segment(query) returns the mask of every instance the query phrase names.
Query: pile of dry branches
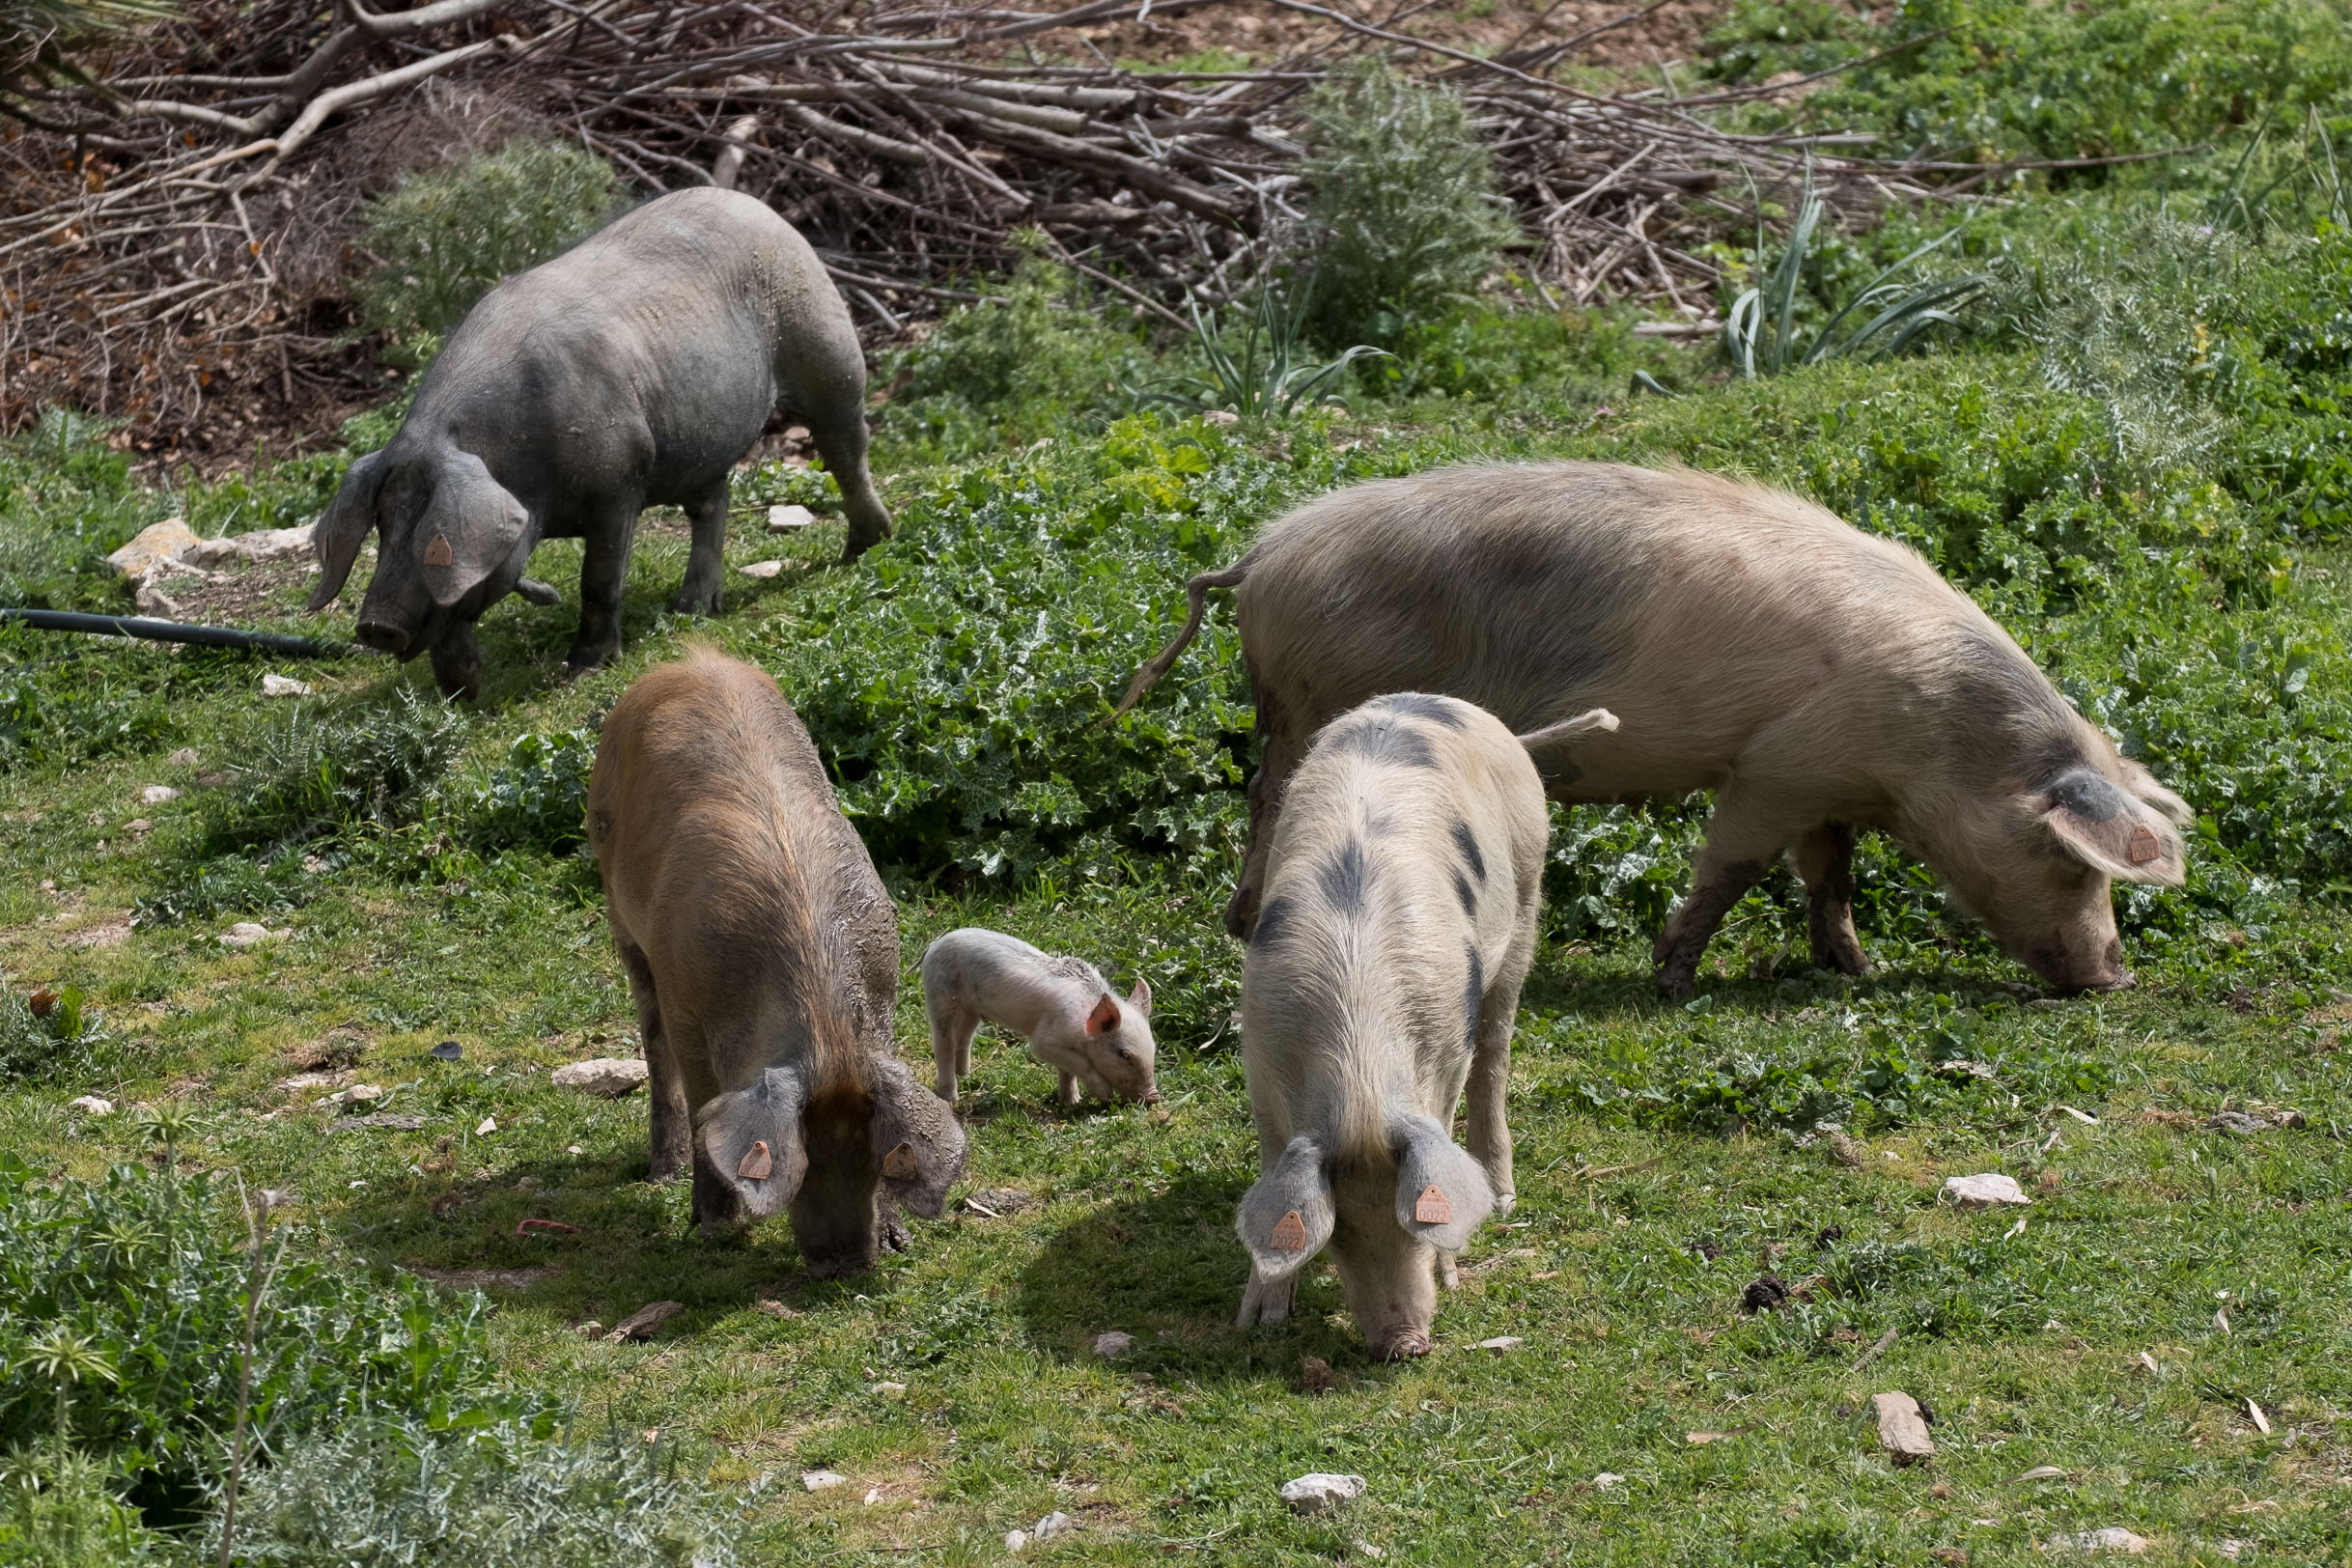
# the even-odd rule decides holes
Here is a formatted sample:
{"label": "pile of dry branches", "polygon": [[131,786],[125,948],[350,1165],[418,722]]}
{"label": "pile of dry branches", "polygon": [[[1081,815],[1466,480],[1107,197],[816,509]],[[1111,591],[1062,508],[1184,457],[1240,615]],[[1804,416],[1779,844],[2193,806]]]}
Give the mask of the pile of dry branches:
{"label": "pile of dry branches", "polygon": [[[1924,196],[1954,165],[1879,163],[1857,154],[1864,137],[1750,137],[1721,129],[1711,113],[1750,93],[1676,98],[1668,85],[1603,97],[1554,79],[1594,39],[1655,11],[1651,4],[1566,37],[1526,39],[1486,58],[1409,33],[1411,6],[1385,14],[1294,0],[1092,0],[1053,14],[888,0],[453,0],[379,14],[352,0],[199,0],[176,18],[142,31],[78,81],[0,89],[11,132],[0,156],[0,429],[17,428],[49,402],[124,418],[139,447],[233,453],[264,434],[331,434],[334,415],[382,389],[345,302],[353,211],[406,167],[518,127],[575,140],[625,169],[645,194],[711,182],[758,194],[803,229],[872,332],[887,336],[1005,264],[1015,230],[1033,226],[1098,286],[1172,323],[1187,290],[1213,303],[1234,294],[1301,215],[1302,96],[1347,55],[1372,49],[1464,95],[1532,247],[1526,272],[1554,303],[1664,295],[1694,317],[1715,275],[1699,242],[1751,218],[1757,194],[1784,192],[1808,163],[1833,201],[1853,208]],[[1318,31],[1263,70],[1121,70],[1093,47],[1088,25],[1243,6],[1312,19]]]}

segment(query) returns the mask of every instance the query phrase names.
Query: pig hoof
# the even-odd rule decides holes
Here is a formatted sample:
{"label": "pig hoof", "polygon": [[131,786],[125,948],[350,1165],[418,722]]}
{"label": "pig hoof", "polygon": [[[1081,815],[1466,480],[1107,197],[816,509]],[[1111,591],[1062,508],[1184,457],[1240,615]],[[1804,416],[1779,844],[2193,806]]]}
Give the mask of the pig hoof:
{"label": "pig hoof", "polygon": [[1391,1334],[1373,1349],[1376,1358],[1386,1361],[1419,1358],[1428,1355],[1432,1344],[1427,1333],[1419,1330],[1408,1330]]}

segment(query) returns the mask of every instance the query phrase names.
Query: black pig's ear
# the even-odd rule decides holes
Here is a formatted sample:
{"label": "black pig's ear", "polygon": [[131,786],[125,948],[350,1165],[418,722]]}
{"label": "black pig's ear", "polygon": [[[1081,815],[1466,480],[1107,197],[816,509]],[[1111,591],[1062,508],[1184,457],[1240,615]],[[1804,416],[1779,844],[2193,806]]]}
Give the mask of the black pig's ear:
{"label": "black pig's ear", "polygon": [[1427,1116],[1402,1118],[1395,1129],[1399,1169],[1396,1208],[1398,1221],[1408,1233],[1442,1250],[1458,1253],[1494,1207],[1493,1192],[1482,1166],[1449,1137],[1445,1130]]}
{"label": "black pig's ear", "polygon": [[2147,803],[2121,789],[2094,770],[2080,767],[2064,772],[2045,787],[2040,800],[2042,821],[2070,856],[2119,881],[2176,887],[2186,879],[2182,842],[2175,827]]}
{"label": "black pig's ear", "polygon": [[966,1135],[946,1104],[914,1078],[904,1063],[893,1057],[880,1060],[873,1083],[875,1108],[871,1127],[875,1153],[886,1189],[903,1207],[925,1218],[937,1218],[942,1211],[946,1190],[965,1167]]}
{"label": "black pig's ear", "polygon": [[1329,1243],[1335,1225],[1335,1211],[1321,1145],[1309,1135],[1300,1134],[1289,1143],[1275,1162],[1246,1192],[1237,1211],[1236,1231],[1249,1251],[1258,1280],[1277,1280],[1295,1274]]}
{"label": "black pig's ear", "polygon": [[455,603],[514,555],[528,527],[529,514],[515,496],[496,482],[479,457],[462,450],[446,453],[436,466],[433,497],[407,541],[412,560],[435,604],[445,606]]}
{"label": "black pig's ear", "polygon": [[384,475],[384,453],[378,450],[352,462],[335,497],[314,526],[314,548],[322,573],[306,607],[314,614],[337,599],[367,537],[377,524],[376,503]]}
{"label": "black pig's ear", "polygon": [[753,1219],[769,1218],[788,1207],[805,1177],[808,1162],[801,1132],[806,1088],[798,1070],[772,1067],[749,1088],[720,1095],[706,1103],[699,1113],[696,1139],[706,1163],[720,1181],[735,1190],[746,1215]]}

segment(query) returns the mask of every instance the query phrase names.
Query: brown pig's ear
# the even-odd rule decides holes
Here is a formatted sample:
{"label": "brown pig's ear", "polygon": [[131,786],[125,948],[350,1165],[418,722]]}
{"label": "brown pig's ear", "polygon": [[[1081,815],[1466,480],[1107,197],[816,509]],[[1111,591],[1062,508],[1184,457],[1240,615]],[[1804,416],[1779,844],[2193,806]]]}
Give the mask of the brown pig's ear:
{"label": "brown pig's ear", "polygon": [[2129,795],[2095,770],[2086,768],[2068,770],[2044,790],[2042,820],[2069,854],[2091,868],[2119,881],[2177,887],[2185,881],[2184,850],[2178,831],[2146,803]]}
{"label": "brown pig's ear", "polygon": [[437,464],[432,499],[407,540],[413,563],[436,605],[454,604],[510,558],[523,539],[530,518],[517,497],[497,483],[479,457],[460,449],[445,453]]}
{"label": "brown pig's ear", "polygon": [[322,610],[338,597],[367,537],[376,525],[376,504],[384,474],[384,453],[379,450],[352,462],[335,497],[314,525],[313,542],[322,575],[305,608],[312,614]]}
{"label": "brown pig's ear", "polygon": [[1493,1208],[1493,1191],[1482,1167],[1448,1136],[1445,1128],[1426,1116],[1408,1116],[1396,1126],[1399,1172],[1396,1199],[1397,1218],[1408,1233],[1442,1250],[1458,1253]]}
{"label": "brown pig's ear", "polygon": [[1152,993],[1147,982],[1139,976],[1127,1001],[1127,1005],[1147,1019],[1152,1015]]}
{"label": "brown pig's ear", "polygon": [[2154,809],[2176,826],[2188,826],[2195,819],[2194,809],[2179,796],[2157,780],[2146,768],[2129,759],[2120,759],[2125,786],[2132,795]]}
{"label": "brown pig's ear", "polygon": [[1098,999],[1087,1018],[1086,1028],[1089,1035],[1104,1035],[1114,1031],[1120,1026],[1121,1017],[1117,1000],[1106,991]]}
{"label": "brown pig's ear", "polygon": [[919,1083],[904,1063],[893,1057],[881,1059],[872,1083],[875,1106],[871,1127],[874,1151],[886,1189],[902,1206],[925,1218],[937,1218],[941,1213],[947,1190],[965,1167],[966,1137],[948,1106],[928,1087]]}
{"label": "brown pig's ear", "polygon": [[1258,1279],[1284,1278],[1298,1271],[1329,1243],[1335,1225],[1335,1211],[1321,1145],[1309,1135],[1295,1136],[1273,1165],[1246,1193],[1236,1214],[1236,1230],[1250,1254]]}
{"label": "brown pig's ear", "polygon": [[698,1112],[696,1137],[699,1152],[716,1178],[737,1192],[745,1213],[752,1218],[767,1218],[788,1207],[806,1174],[808,1162],[801,1132],[806,1090],[799,1073],[792,1068],[771,1068],[749,1088],[714,1097]]}

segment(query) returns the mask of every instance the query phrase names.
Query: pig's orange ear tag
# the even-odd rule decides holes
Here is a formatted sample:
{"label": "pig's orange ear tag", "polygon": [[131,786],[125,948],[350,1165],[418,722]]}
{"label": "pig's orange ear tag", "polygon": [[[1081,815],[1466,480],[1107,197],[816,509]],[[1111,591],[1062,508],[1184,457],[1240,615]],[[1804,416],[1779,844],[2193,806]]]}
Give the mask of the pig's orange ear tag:
{"label": "pig's orange ear tag", "polygon": [[2129,859],[2136,865],[2161,858],[2162,847],[2157,834],[2146,825],[2142,824],[2135,826],[2129,842],[2128,853]]}
{"label": "pig's orange ear tag", "polygon": [[899,1181],[914,1180],[918,1173],[917,1160],[910,1142],[901,1142],[885,1155],[881,1164],[884,1178]]}
{"label": "pig's orange ear tag", "polygon": [[773,1162],[769,1144],[763,1140],[755,1142],[739,1162],[738,1171],[739,1178],[753,1180],[765,1180],[772,1174]]}
{"label": "pig's orange ear tag", "polygon": [[445,533],[436,533],[426,547],[421,558],[423,565],[435,568],[446,568],[452,566],[454,561],[454,550]]}
{"label": "pig's orange ear tag", "polygon": [[1449,1200],[1440,1187],[1432,1185],[1423,1190],[1417,1198],[1414,1209],[1414,1218],[1417,1223],[1442,1225],[1450,1223],[1452,1218]]}
{"label": "pig's orange ear tag", "polygon": [[1271,1244],[1275,1249],[1288,1252],[1302,1252],[1305,1250],[1307,1238],[1302,1216],[1299,1210],[1293,1209],[1285,1214],[1272,1231]]}

